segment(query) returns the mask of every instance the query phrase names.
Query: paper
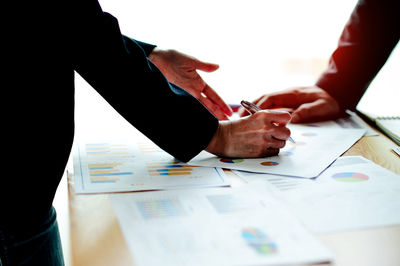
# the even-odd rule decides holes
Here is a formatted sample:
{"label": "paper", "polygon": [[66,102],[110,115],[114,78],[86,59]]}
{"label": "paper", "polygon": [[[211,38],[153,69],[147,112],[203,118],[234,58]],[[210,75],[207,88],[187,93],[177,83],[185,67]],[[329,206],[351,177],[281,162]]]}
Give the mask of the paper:
{"label": "paper", "polygon": [[340,118],[339,118],[335,120],[326,121],[313,123],[303,124],[301,125],[312,127],[319,127],[327,129],[330,128],[356,129],[365,129],[366,131],[364,135],[365,136],[376,136],[380,134],[375,131],[354,112],[347,110],[348,117]]}
{"label": "paper", "polygon": [[315,232],[322,233],[351,230],[382,226],[396,225],[400,223],[400,176],[389,171],[360,156],[346,156],[340,158],[319,177],[313,182],[306,185],[304,184],[294,189],[283,191],[279,191],[278,196],[285,200],[293,213],[304,222],[307,228]]}
{"label": "paper", "polygon": [[230,184],[224,173],[221,169],[213,168],[207,168],[192,166],[178,161],[170,155],[159,148],[149,140],[145,138],[141,138],[134,142],[130,142],[126,140],[118,142],[86,142],[77,144],[75,151],[74,160],[75,193],[93,193],[148,190],[163,189],[196,187],[219,186],[226,186]]}
{"label": "paper", "polygon": [[213,167],[219,167],[253,172],[266,173],[290,176],[295,176],[307,178],[312,178],[317,176],[333,162],[337,158],[354,144],[358,140],[364,135],[366,129],[325,129],[317,127],[310,127],[299,125],[290,125],[291,135],[296,143],[287,141],[285,146],[277,156],[262,158],[251,159],[229,158],[220,158],[204,151],[194,158],[189,163],[195,165]]}
{"label": "paper", "polygon": [[253,183],[261,182],[265,183],[270,190],[277,192],[290,190],[299,188],[301,186],[305,186],[313,184],[315,182],[314,179],[307,179],[296,177],[281,176],[277,175],[250,172],[235,170],[233,170],[234,173],[243,179],[248,183],[252,184]]}
{"label": "paper", "polygon": [[195,266],[254,265],[281,265],[310,263],[328,261],[332,258],[330,252],[305,230],[303,226],[273,198],[268,196],[268,191],[256,187],[246,186],[242,188],[213,188],[122,194],[116,194],[110,195],[113,206],[129,248],[137,265],[168,266],[191,265]]}

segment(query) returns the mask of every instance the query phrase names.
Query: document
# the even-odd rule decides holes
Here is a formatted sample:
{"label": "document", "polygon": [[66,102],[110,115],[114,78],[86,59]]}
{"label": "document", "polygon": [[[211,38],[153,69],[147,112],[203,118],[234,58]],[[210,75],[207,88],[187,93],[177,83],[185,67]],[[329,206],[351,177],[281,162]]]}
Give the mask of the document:
{"label": "document", "polygon": [[294,176],[306,178],[313,178],[317,176],[333,162],[337,158],[348,149],[364,135],[366,129],[352,129],[332,128],[326,129],[319,127],[311,127],[300,125],[289,125],[295,143],[287,141],[285,146],[277,156],[262,158],[251,159],[235,158],[220,158],[204,151],[194,158],[189,163],[193,165],[212,167],[217,167],[263,173],[267,173],[288,176]]}
{"label": "document", "polygon": [[284,265],[322,262],[332,260],[332,254],[319,242],[277,201],[268,195],[268,190],[249,185],[241,188],[210,188],[167,191],[116,194],[110,195],[112,204],[128,246],[137,265],[168,266],[190,265],[197,266],[254,265]]}
{"label": "document", "polygon": [[85,142],[77,143],[74,152],[74,185],[76,193],[100,193],[111,192],[132,191],[153,190],[179,188],[208,187],[211,186],[226,186],[230,185],[230,181],[225,175],[222,169],[214,168],[206,168],[194,166],[180,162],[175,159],[170,155],[162,150],[147,138],[136,138],[135,143],[131,140],[109,141]]}
{"label": "document", "polygon": [[260,182],[265,184],[272,192],[276,192],[278,193],[282,191],[297,189],[302,186],[311,185],[315,183],[315,178],[311,179],[300,178],[298,177],[283,176],[271,174],[267,174],[250,172],[237,170],[233,170],[234,173],[240,177],[246,182],[251,184]]}
{"label": "document", "polygon": [[319,127],[327,129],[330,128],[357,129],[365,129],[366,131],[364,135],[365,136],[376,136],[380,134],[378,133],[371,128],[365,121],[354,112],[347,110],[346,112],[348,116],[346,117],[339,118],[334,120],[319,122],[314,123],[302,124],[303,126],[314,127]]}
{"label": "document", "polygon": [[[260,187],[260,181],[288,206],[292,213],[304,223],[309,230],[319,233],[323,233],[352,230],[383,226],[396,225],[400,224],[400,176],[360,156],[345,156],[340,158],[317,178],[313,180],[304,180],[286,188],[283,183],[279,183],[279,175],[276,181],[270,180],[274,177],[268,175],[244,173],[247,179],[252,183],[256,182]],[[295,179],[290,179],[286,184],[293,184]],[[243,171],[238,173],[243,176]]]}

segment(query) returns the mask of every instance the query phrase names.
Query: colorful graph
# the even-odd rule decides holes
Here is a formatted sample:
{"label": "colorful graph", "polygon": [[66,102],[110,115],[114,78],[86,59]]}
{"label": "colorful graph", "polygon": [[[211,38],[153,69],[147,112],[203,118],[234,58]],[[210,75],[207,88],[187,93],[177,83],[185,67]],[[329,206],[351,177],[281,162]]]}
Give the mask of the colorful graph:
{"label": "colorful graph", "polygon": [[176,217],[181,216],[185,216],[186,214],[179,200],[175,199],[162,199],[158,200],[153,200],[141,201],[135,202],[143,218],[147,219],[160,218]]}
{"label": "colorful graph", "polygon": [[179,162],[175,162],[171,161],[173,162],[150,162],[146,163],[150,176],[158,176],[177,175],[191,175],[193,170],[194,166],[183,164]]}
{"label": "colorful graph", "polygon": [[269,237],[261,230],[257,228],[250,227],[248,228],[244,228],[242,231],[242,238],[246,241],[248,245],[252,248],[258,253],[264,255],[273,254],[277,252],[277,244],[269,239]]}
{"label": "colorful graph", "polygon": [[346,182],[361,182],[366,181],[370,178],[366,175],[361,173],[353,172],[341,172],[343,173],[338,173],[333,175],[332,177],[334,180]]}
{"label": "colorful graph", "polygon": [[244,161],[244,159],[220,159],[221,162],[226,163],[240,163]]}
{"label": "colorful graph", "polygon": [[314,132],[306,132],[301,134],[302,136],[311,137],[319,135],[318,134]]}
{"label": "colorful graph", "polygon": [[133,175],[133,172],[129,171],[122,171],[118,168],[123,164],[120,163],[110,163],[106,164],[89,164],[88,166],[90,178],[91,183],[115,183],[121,179],[118,177],[125,176],[129,176]]}
{"label": "colorful graph", "polygon": [[259,163],[264,166],[276,166],[280,164],[278,162],[270,161],[267,161]]}

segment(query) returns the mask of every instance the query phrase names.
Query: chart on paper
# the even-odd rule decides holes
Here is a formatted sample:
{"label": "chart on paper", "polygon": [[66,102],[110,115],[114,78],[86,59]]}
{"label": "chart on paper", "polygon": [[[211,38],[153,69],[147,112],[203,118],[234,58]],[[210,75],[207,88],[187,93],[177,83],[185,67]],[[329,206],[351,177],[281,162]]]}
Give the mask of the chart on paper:
{"label": "chart on paper", "polygon": [[322,128],[297,125],[290,125],[291,134],[295,142],[287,141],[285,147],[281,149],[278,155],[264,158],[220,158],[204,151],[189,162],[191,164],[200,166],[217,167],[260,173],[276,174],[284,176],[292,176],[308,178],[313,178],[317,176],[331,164],[336,159],[365,134],[365,129],[346,129],[338,128],[326,129]]}
{"label": "chart on paper", "polygon": [[270,195],[267,190],[257,185],[249,185],[238,188],[215,188],[193,189],[139,193],[115,193],[110,196],[113,207],[129,249],[135,259],[136,265],[169,266],[185,266],[189,260],[193,266],[214,265],[296,265],[327,261],[331,259],[331,253],[309,233],[286,209],[280,202]]}
{"label": "chart on paper", "polygon": [[74,152],[75,193],[94,193],[128,191],[153,190],[175,188],[193,187],[214,186],[223,186],[230,185],[224,173],[221,169],[213,168],[205,168],[186,164],[176,160],[172,156],[165,152],[149,140],[143,139],[137,142],[119,141],[88,142],[78,143]]}

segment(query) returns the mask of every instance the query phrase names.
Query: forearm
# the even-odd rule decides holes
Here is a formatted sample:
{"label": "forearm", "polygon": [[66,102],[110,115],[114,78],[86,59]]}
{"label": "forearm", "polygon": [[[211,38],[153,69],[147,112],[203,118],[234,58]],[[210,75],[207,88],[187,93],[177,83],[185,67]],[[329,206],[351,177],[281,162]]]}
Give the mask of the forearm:
{"label": "forearm", "polygon": [[399,28],[396,19],[399,8],[398,1],[392,1],[371,0],[367,1],[359,1],[341,35],[338,47],[331,56],[328,68],[319,79],[315,85],[322,88],[326,91],[338,101],[342,109],[354,109],[370,83],[379,71],[389,56],[392,50],[399,40]]}
{"label": "forearm", "polygon": [[206,148],[218,127],[218,121],[199,101],[177,86],[170,84],[153,63],[149,61],[143,48],[134,41],[125,39],[121,35],[116,19],[106,13],[98,12],[88,25],[77,25],[79,30],[74,48],[74,56],[73,61],[75,70],[83,77],[128,121],[162,148],[179,159],[185,161],[190,159],[202,150]]}

